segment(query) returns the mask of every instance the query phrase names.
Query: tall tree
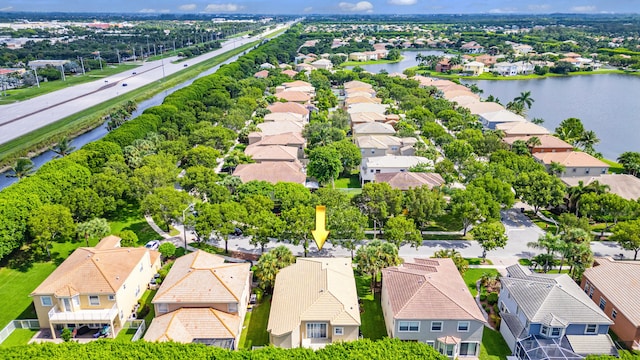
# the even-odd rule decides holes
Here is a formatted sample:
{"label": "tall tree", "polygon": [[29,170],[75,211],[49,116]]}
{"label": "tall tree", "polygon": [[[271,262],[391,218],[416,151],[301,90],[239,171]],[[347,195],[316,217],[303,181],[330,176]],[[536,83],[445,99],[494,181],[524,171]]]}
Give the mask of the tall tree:
{"label": "tall tree", "polygon": [[107,220],[103,218],[93,218],[91,220],[77,224],[76,230],[78,234],[84,238],[86,243],[87,248],[89,245],[89,239],[101,238],[105,236],[110,233],[110,226]]}
{"label": "tall tree", "polygon": [[446,202],[442,193],[439,189],[429,189],[427,185],[416,188],[411,188],[404,193],[404,206],[407,211],[407,216],[419,225],[420,228],[424,228],[428,223],[436,217],[444,214],[444,210]]}
{"label": "tall tree", "polygon": [[575,146],[584,133],[585,129],[580,119],[574,118],[570,118],[563,120],[555,130],[555,135],[561,139]]}
{"label": "tall tree", "polygon": [[329,208],[328,226],[329,232],[329,238],[332,244],[340,246],[351,251],[351,257],[354,258],[354,252],[357,246],[365,237],[364,230],[367,224],[367,217],[355,207],[350,206],[335,209]]}
{"label": "tall tree", "polygon": [[182,219],[183,211],[193,200],[189,194],[183,191],[179,191],[172,187],[155,188],[152,193],[146,196],[142,201],[140,205],[143,212],[159,219],[166,225],[167,232],[170,232],[170,227],[173,222],[177,222]]}
{"label": "tall tree", "polygon": [[544,171],[541,170],[537,171],[520,173],[517,177],[514,185],[517,195],[525,202],[533,207],[536,213],[543,207],[555,206],[560,204],[564,198],[565,187],[559,178],[550,175]]}
{"label": "tall tree", "polygon": [[352,201],[364,214],[366,214],[373,223],[375,232],[378,227],[383,227],[386,219],[393,215],[399,214],[402,209],[402,200],[403,196],[401,191],[393,189],[388,183],[368,183],[363,186],[361,194],[354,197]]}
{"label": "tall tree", "polygon": [[513,101],[516,103],[521,104],[528,109],[530,109],[532,105],[535,101],[531,96],[531,91],[525,91],[520,93],[517,97],[515,97]]}
{"label": "tall tree", "polygon": [[561,249],[562,245],[559,235],[554,235],[550,233],[546,232],[543,236],[540,236],[536,242],[531,242],[526,245],[529,247],[545,250],[547,256],[544,258],[546,263],[542,264],[541,263],[543,272],[547,273],[553,265],[553,261],[555,252]]}
{"label": "tall tree", "polygon": [[621,222],[612,228],[613,235],[609,238],[612,240],[617,242],[622,248],[627,250],[634,251],[634,260],[637,260],[638,252],[640,252],[640,220],[635,219],[625,222]]}
{"label": "tall tree", "polygon": [[329,147],[324,146],[320,147],[317,147],[310,152],[309,157],[309,162],[307,168],[307,173],[311,176],[315,178],[321,183],[325,183],[331,181],[333,187],[335,188],[335,179],[342,172],[343,168],[338,151],[336,149]]}
{"label": "tall tree", "polygon": [[384,236],[385,240],[394,243],[399,249],[404,241],[412,247],[418,248],[422,243],[422,239],[421,232],[416,227],[414,221],[403,216],[396,216],[389,219],[384,226]]}
{"label": "tall tree", "polygon": [[581,263],[590,256],[591,251],[589,246],[592,236],[588,231],[578,228],[571,228],[562,234],[563,247],[560,250],[562,257],[561,259],[559,272],[560,272],[566,259],[571,267],[570,272],[576,264]]}
{"label": "tall tree", "polygon": [[371,285],[372,289],[375,288],[377,281],[377,277],[381,270],[387,267],[399,265],[402,261],[398,254],[398,247],[392,243],[378,240],[372,240],[365,245],[358,248],[354,261],[358,269],[361,273],[371,275]]}
{"label": "tall tree", "polygon": [[289,249],[285,246],[281,245],[266,253],[262,254],[257,263],[256,277],[260,280],[260,287],[267,291],[271,291],[275,283],[275,279],[278,272],[282,269],[296,262],[295,258]]}
{"label": "tall tree", "polygon": [[53,146],[52,146],[50,150],[57,154],[55,157],[64,157],[68,155],[76,149],[71,144],[71,140],[70,140],[65,136]]}
{"label": "tall tree", "polygon": [[283,239],[290,242],[295,245],[302,245],[304,250],[304,256],[308,256],[309,243],[311,232],[315,226],[315,209],[306,205],[298,205],[298,206],[282,212],[282,218],[285,224],[284,227]]}
{"label": "tall tree", "polygon": [[484,221],[498,218],[500,206],[498,202],[495,201],[491,195],[481,188],[469,185],[465,190],[458,190],[452,195],[451,202],[451,214],[462,222],[463,226],[463,232],[465,236],[470,225],[480,221]]}
{"label": "tall tree", "polygon": [[261,253],[264,252],[264,248],[269,242],[271,238],[279,238],[284,230],[284,222],[270,210],[262,210],[250,214],[247,218],[247,228],[244,234],[252,235],[250,242],[255,245],[260,245],[261,249]]}
{"label": "tall tree", "polygon": [[506,244],[508,239],[506,235],[504,226],[499,221],[493,221],[491,222],[484,222],[478,225],[471,230],[471,233],[473,237],[483,249],[482,259],[486,259],[486,252],[499,248],[503,248]]}
{"label": "tall tree", "polygon": [[628,151],[621,154],[617,159],[618,162],[623,165],[624,171],[629,174],[636,176],[640,173],[640,152],[632,152]]}
{"label": "tall tree", "polygon": [[13,174],[6,175],[9,177],[14,177],[20,179],[30,175],[34,171],[33,168],[34,166],[32,161],[28,158],[21,157],[23,158],[18,158],[15,162],[11,167]]}
{"label": "tall tree", "polygon": [[41,249],[45,251],[49,259],[51,259],[51,255],[49,247],[51,242],[60,239],[68,239],[73,236],[75,228],[71,213],[68,208],[61,205],[43,205],[35,210],[31,215],[28,221],[29,232]]}
{"label": "tall tree", "polygon": [[448,258],[452,259],[458,270],[461,275],[464,276],[464,273],[468,270],[469,262],[462,257],[461,253],[453,249],[442,249],[434,253],[434,258]]}
{"label": "tall tree", "polygon": [[247,216],[247,211],[240,203],[234,202],[225,202],[217,204],[204,204],[198,207],[198,214],[195,219],[195,228],[197,233],[207,237],[208,238],[212,232],[224,241],[225,247],[225,253],[228,253],[228,248],[229,236],[233,234],[238,227],[242,227],[246,220]]}

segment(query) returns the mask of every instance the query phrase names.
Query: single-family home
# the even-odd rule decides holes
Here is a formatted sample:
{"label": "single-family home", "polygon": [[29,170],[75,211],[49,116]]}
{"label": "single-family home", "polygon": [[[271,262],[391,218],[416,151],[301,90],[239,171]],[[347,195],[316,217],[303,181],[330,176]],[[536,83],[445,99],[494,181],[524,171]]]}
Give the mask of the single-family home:
{"label": "single-family home", "polygon": [[367,60],[367,56],[365,53],[361,52],[354,52],[349,54],[348,59],[351,61],[365,61]]}
{"label": "single-family home", "polygon": [[358,113],[353,113],[349,114],[350,122],[352,127],[359,124],[373,122],[379,122],[383,123],[387,121],[387,115],[379,113],[371,112],[360,112]]}
{"label": "single-family home", "polygon": [[506,123],[519,122],[524,122],[527,120],[525,118],[510,111],[506,110],[502,110],[494,112],[479,114],[479,118],[484,127],[492,130],[495,129],[498,124]]}
{"label": "single-family home", "polygon": [[605,185],[609,187],[608,193],[616,194],[625,199],[635,201],[640,198],[640,179],[630,174],[604,174],[600,175],[582,177],[578,176],[574,177],[565,177],[561,179],[566,185],[571,187],[576,186],[581,182],[586,186],[597,180],[600,185]]}
{"label": "single-family home", "polygon": [[352,80],[354,81],[350,81],[343,84],[344,89],[359,88],[371,88],[373,87],[371,84],[367,83],[357,80]]}
{"label": "single-family home", "polygon": [[285,121],[302,122],[300,123],[305,122],[305,118],[303,115],[295,113],[269,113],[264,116],[264,122],[274,122]]}
{"label": "single-family home", "polygon": [[469,106],[469,105],[480,102],[480,101],[479,97],[474,96],[472,96],[476,94],[472,94],[466,93],[467,94],[452,97],[447,99],[451,102],[455,102],[458,106],[465,107]]}
{"label": "single-family home", "polygon": [[589,297],[613,322],[611,329],[626,346],[635,350],[640,350],[640,312],[638,306],[638,299],[640,299],[640,261],[618,261],[611,258],[597,258],[591,268],[586,269],[583,275],[581,286]]}
{"label": "single-family home", "polygon": [[298,158],[304,158],[304,149],[306,146],[306,140],[301,133],[290,132],[274,135],[264,135],[260,132],[253,132],[249,138],[249,145],[247,148],[254,146],[265,146],[280,145],[297,148],[298,154]]}
{"label": "single-family home", "polygon": [[533,51],[533,47],[531,45],[525,44],[514,44],[513,43],[512,48],[517,55],[525,55]]}
{"label": "single-family home", "polygon": [[463,71],[469,73],[471,73],[475,76],[481,75],[484,71],[485,64],[481,62],[477,61],[470,61],[472,62],[465,63],[463,66]]}
{"label": "single-family home", "polygon": [[364,112],[374,112],[384,114],[389,106],[388,104],[363,103],[355,103],[357,104],[352,104],[348,106],[347,112],[351,114],[351,113]]}
{"label": "single-family home", "polygon": [[505,110],[504,106],[495,102],[488,102],[485,101],[481,102],[474,102],[464,105],[465,108],[469,109],[470,113],[474,115],[478,115],[483,113],[487,113]]}
{"label": "single-family home", "polygon": [[344,90],[344,94],[346,98],[355,97],[375,97],[376,93],[375,89],[369,88],[360,87],[358,88],[352,88]]}
{"label": "single-family home", "polygon": [[266,108],[273,113],[294,113],[299,114],[303,116],[304,121],[309,121],[309,110],[305,106],[298,103],[292,102],[284,102],[286,103],[279,102],[275,102]]}
{"label": "single-family home", "polygon": [[474,60],[482,63],[487,67],[490,67],[494,65],[497,61],[497,57],[496,56],[492,56],[487,54],[482,54],[484,55],[477,56]]}
{"label": "single-family home", "polygon": [[538,135],[534,136],[512,136],[503,138],[503,142],[513,147],[513,143],[517,141],[522,141],[526,143],[529,140],[534,137],[538,138],[540,144],[534,145],[531,149],[531,153],[564,152],[570,152],[574,150],[573,146],[558,138],[554,136],[550,135]]}
{"label": "single-family home", "polygon": [[608,164],[586,153],[578,151],[571,151],[569,152],[543,153],[534,153],[533,156],[536,161],[544,165],[548,168],[554,162],[564,166],[565,170],[559,177],[587,176],[597,176],[602,174],[606,174],[609,168]]}
{"label": "single-family home", "polygon": [[432,188],[442,186],[445,182],[441,175],[437,173],[397,172],[396,172],[394,173],[380,173],[375,175],[374,182],[384,182],[389,184],[394,189],[405,191],[411,188],[416,188],[426,186],[431,189]]}
{"label": "single-family home", "polygon": [[315,349],[321,348],[330,343],[357,340],[361,323],[357,292],[351,258],[298,258],[296,263],[282,269],[276,277],[267,329],[271,345],[287,348],[305,347]]}
{"label": "single-family home", "polygon": [[477,358],[480,352],[480,348],[485,322],[484,317],[452,260],[446,259],[419,259],[382,270],[382,281],[381,304],[388,336],[402,340],[426,343],[451,359],[468,357]]}
{"label": "single-family home", "polygon": [[504,76],[514,76],[518,74],[518,69],[516,65],[512,63],[506,62],[501,62],[493,64],[493,68],[492,71],[493,71],[498,74]]}
{"label": "single-family home", "polygon": [[255,144],[247,147],[244,152],[245,154],[250,156],[257,163],[278,161],[289,162],[298,162],[298,148],[284,145],[272,145],[256,146]]}
{"label": "single-family home", "polygon": [[302,104],[307,104],[311,101],[311,96],[307,92],[297,91],[283,91],[276,93],[276,97],[284,100],[288,102],[292,102]]}
{"label": "single-family home", "polygon": [[274,69],[277,67],[270,63],[264,63],[260,65],[260,69]]}
{"label": "single-family home", "polygon": [[288,69],[283,71],[282,70],[281,74],[288,76],[291,78],[292,78],[298,74],[298,72],[290,69]]}
{"label": "single-family home", "polygon": [[462,51],[471,54],[476,54],[484,52],[484,47],[474,41],[470,41],[462,45],[460,48]]}
{"label": "single-family home", "polygon": [[384,155],[386,156],[371,157],[363,158],[361,163],[360,176],[362,182],[369,181],[374,181],[376,174],[386,173],[405,172],[409,171],[410,168],[420,164],[425,164],[430,166],[434,165],[432,161],[426,158],[417,156],[410,156]]}
{"label": "single-family home", "polygon": [[251,290],[251,263],[225,263],[224,257],[198,250],[177,259],[158,290],[152,302],[156,315],[144,336],[145,341],[173,341],[185,343],[199,343],[237,350]]}
{"label": "single-family home", "polygon": [[353,104],[362,103],[381,104],[381,99],[375,97],[363,96],[350,96],[352,97],[347,97],[344,102],[346,107]]}
{"label": "single-family home", "polygon": [[501,319],[500,332],[516,358],[524,360],[540,360],[561,357],[565,359],[580,359],[589,354],[615,355],[617,351],[612,340],[608,334],[609,326],[613,323],[567,274],[544,274],[534,273],[527,268],[520,265],[513,265],[506,268],[507,276],[501,277],[501,288],[498,301]]}
{"label": "single-family home", "polygon": [[385,123],[375,122],[368,122],[353,126],[353,137],[356,138],[361,136],[382,135],[392,135],[396,133],[395,129],[390,125]]}
{"label": "single-family home", "polygon": [[448,58],[444,58],[437,63],[435,69],[436,72],[446,72],[451,70],[452,69],[452,65],[450,63],[450,59]]}
{"label": "single-family home", "polygon": [[510,137],[531,136],[538,136],[538,137],[551,134],[545,127],[535,124],[531,122],[527,121],[521,122],[508,122],[496,124],[495,129],[503,132],[506,138]]}
{"label": "single-family home", "polygon": [[388,135],[366,135],[355,137],[355,142],[361,152],[363,158],[388,155],[415,155],[415,150],[413,146],[417,141],[415,138],[400,138]]}
{"label": "single-family home", "polygon": [[[304,128],[304,122],[283,120],[284,121],[276,121],[266,122],[256,125],[260,131],[262,136],[275,135],[293,132],[296,133],[301,133]],[[248,136],[251,137],[252,133]]]}
{"label": "single-family home", "polygon": [[297,63],[295,66],[295,71],[301,72],[304,71],[308,73],[316,69],[311,65],[303,62],[301,63]]}
{"label": "single-family home", "polygon": [[240,178],[243,183],[255,180],[268,182],[274,184],[281,182],[290,182],[302,184],[306,184],[306,176],[302,171],[301,163],[276,161],[277,162],[268,162],[245,164],[241,164],[236,167],[232,175]]}
{"label": "single-family home", "polygon": [[110,326],[110,334],[113,338],[123,326],[154,275],[160,268],[160,253],[143,247],[136,248],[120,246],[120,238],[116,236],[104,237],[95,247],[81,247],[77,249],[48,276],[31,294],[40,327],[49,330],[53,338],[57,337],[61,329],[70,327],[79,328],[84,326],[98,330],[106,326]]}
{"label": "single-family home", "polygon": [[254,75],[254,77],[260,79],[264,79],[268,77],[269,75],[269,71],[267,70],[263,70],[256,72]]}
{"label": "single-family home", "polygon": [[331,60],[325,59],[321,59],[313,62],[311,64],[314,68],[319,69],[330,70],[333,68],[333,64]]}

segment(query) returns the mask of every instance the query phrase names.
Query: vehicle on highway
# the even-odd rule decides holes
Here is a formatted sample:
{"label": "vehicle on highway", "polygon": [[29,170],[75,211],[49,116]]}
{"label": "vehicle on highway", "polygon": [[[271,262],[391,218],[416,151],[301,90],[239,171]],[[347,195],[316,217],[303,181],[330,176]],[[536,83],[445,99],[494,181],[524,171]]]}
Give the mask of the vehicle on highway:
{"label": "vehicle on highway", "polygon": [[145,246],[145,248],[152,250],[156,250],[158,249],[160,245],[160,241],[158,240],[150,240]]}
{"label": "vehicle on highway", "polygon": [[136,75],[137,73],[138,72],[133,72],[132,75]]}
{"label": "vehicle on highway", "polygon": [[189,64],[184,64],[183,67],[187,67],[188,65]]}
{"label": "vehicle on highway", "polygon": [[125,87],[129,85],[127,83],[123,83],[122,86]]}

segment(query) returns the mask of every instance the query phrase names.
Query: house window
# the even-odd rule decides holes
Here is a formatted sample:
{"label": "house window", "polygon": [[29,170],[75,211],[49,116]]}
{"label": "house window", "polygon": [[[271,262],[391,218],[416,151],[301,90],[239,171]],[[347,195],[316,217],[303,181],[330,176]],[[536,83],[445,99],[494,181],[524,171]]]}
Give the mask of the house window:
{"label": "house window", "polygon": [[78,307],[80,306],[80,302],[79,297],[78,295],[72,297],[72,301],[74,305],[74,306]]}
{"label": "house window", "polygon": [[614,320],[617,316],[617,312],[616,310],[612,310],[611,318],[612,317]]}
{"label": "house window", "polygon": [[431,331],[434,332],[441,332],[442,330],[442,325],[443,325],[442,321],[432,321],[431,324]]}
{"label": "house window", "polygon": [[111,301],[115,301],[115,295],[108,295],[108,300]]}
{"label": "house window", "polygon": [[376,169],[375,171],[376,173],[380,173],[382,171],[380,169]]}
{"label": "house window", "polygon": [[92,306],[99,306],[100,304],[99,296],[94,295],[90,295],[88,296],[89,300],[89,304]]}
{"label": "house window", "polygon": [[420,325],[419,321],[399,321],[399,332],[419,332],[419,325]]}
{"label": "house window", "polygon": [[342,327],[334,327],[334,335],[339,336],[345,335],[344,334],[344,328]]}
{"label": "house window", "polygon": [[139,269],[140,272],[142,272],[144,268],[143,262],[142,264],[141,262]]}
{"label": "house window", "polygon": [[601,172],[601,174],[606,174],[607,169],[606,171],[606,169],[602,169]]}
{"label": "house window", "polygon": [[572,171],[573,172],[575,173],[577,170],[576,168],[573,168]]}
{"label": "house window", "polygon": [[168,312],[168,305],[165,303],[161,303],[157,305],[158,313],[164,313]]}
{"label": "house window", "polygon": [[540,334],[545,336],[549,336],[549,327],[548,327],[544,325],[541,326]]}
{"label": "house window", "polygon": [[457,327],[457,331],[460,332],[468,332],[469,330],[470,322],[468,321],[459,321]]}
{"label": "house window", "polygon": [[375,154],[375,149],[371,149],[371,154]]}
{"label": "house window", "polygon": [[462,356],[476,356],[478,351],[479,345],[478,347],[479,344],[475,342],[462,342],[460,345],[459,355]]}
{"label": "house window", "polygon": [[551,337],[560,337],[561,332],[561,328],[552,328],[551,331]]}
{"label": "house window", "polygon": [[592,298],[593,296],[594,291],[594,287],[591,287],[589,293],[589,297]]}
{"label": "house window", "polygon": [[597,324],[587,324],[585,327],[585,334],[596,334],[597,332],[597,328],[598,328]]}
{"label": "house window", "polygon": [[237,303],[229,303],[228,306],[228,312],[231,313],[235,313],[239,310],[238,309]]}
{"label": "house window", "polygon": [[137,285],[136,291],[135,292],[135,296],[138,296],[140,292],[140,285]]}
{"label": "house window", "polygon": [[586,169],[585,172],[587,174],[591,173],[590,172],[590,169]]}
{"label": "house window", "polygon": [[435,348],[435,342],[433,341],[426,341],[426,344],[430,346]]}
{"label": "house window", "polygon": [[306,330],[307,338],[327,338],[327,324],[325,323],[307,323],[306,326]]}
{"label": "house window", "polygon": [[604,310],[606,305],[606,300],[604,298],[600,297],[599,306],[602,310]]}
{"label": "house window", "polygon": [[51,296],[42,296],[40,297],[42,306],[52,306],[52,300]]}

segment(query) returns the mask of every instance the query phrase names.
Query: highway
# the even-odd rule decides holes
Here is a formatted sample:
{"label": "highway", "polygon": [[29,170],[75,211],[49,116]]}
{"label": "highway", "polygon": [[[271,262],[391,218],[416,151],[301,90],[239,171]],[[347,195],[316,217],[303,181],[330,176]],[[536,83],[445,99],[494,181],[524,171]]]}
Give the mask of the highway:
{"label": "highway", "polygon": [[159,82],[165,77],[185,69],[185,67],[191,66],[227,52],[245,44],[261,39],[270,34],[283,28],[291,26],[292,23],[278,25],[275,29],[269,30],[255,37],[243,38],[233,38],[223,42],[221,48],[180,63],[172,64],[178,57],[170,57],[160,60],[146,62],[141,66],[131,71],[121,73],[90,82],[63,89],[20,102],[1,106],[0,111],[0,144],[13,140],[34,130],[60,120],[83,110],[119,96],[154,82]]}

